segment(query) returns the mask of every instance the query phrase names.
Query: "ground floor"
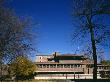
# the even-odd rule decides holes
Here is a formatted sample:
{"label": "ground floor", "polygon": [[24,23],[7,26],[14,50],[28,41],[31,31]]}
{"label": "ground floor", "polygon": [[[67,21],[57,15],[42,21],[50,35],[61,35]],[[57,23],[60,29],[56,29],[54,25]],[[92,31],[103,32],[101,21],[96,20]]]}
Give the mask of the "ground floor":
{"label": "ground floor", "polygon": [[[69,72],[71,73],[67,72],[69,73],[61,72],[55,72],[57,73],[53,72],[46,72],[44,73],[43,71],[42,73],[38,73],[35,77],[35,79],[93,79],[93,74],[87,74],[79,73]],[[100,79],[101,79],[100,74],[97,74],[97,78]]]}

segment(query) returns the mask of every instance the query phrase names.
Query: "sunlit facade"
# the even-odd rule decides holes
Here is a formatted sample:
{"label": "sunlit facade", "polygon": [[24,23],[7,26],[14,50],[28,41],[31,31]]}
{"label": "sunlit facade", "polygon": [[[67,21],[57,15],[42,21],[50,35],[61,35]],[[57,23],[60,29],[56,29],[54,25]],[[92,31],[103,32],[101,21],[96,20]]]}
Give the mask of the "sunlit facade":
{"label": "sunlit facade", "polygon": [[[37,68],[36,67],[36,72],[37,76],[36,74],[35,79],[92,79],[93,77],[93,61],[89,59],[85,56],[84,55],[68,54],[60,54],[56,52],[54,54],[50,55],[37,55],[36,63],[35,61]],[[105,65],[98,64],[97,67],[98,67],[97,70],[97,78],[101,79],[100,72],[103,71],[107,73],[109,70],[108,71],[109,66]]]}

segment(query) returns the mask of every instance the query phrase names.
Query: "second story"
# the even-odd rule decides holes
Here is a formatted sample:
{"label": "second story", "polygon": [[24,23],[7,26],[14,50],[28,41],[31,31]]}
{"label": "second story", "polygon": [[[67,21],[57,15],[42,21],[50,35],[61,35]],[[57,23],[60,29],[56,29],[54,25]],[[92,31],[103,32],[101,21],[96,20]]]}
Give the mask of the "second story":
{"label": "second story", "polygon": [[60,54],[56,52],[54,54],[50,55],[37,55],[36,63],[52,63],[65,64],[93,64],[93,61],[90,60],[83,55],[69,54]]}
{"label": "second story", "polygon": [[[89,74],[93,73],[93,67],[94,65],[93,60],[88,59],[87,57],[83,55],[69,54],[60,54],[56,52],[51,55],[37,55],[37,57],[36,62],[35,62],[38,68],[38,70],[36,71],[42,72],[46,71],[44,72],[73,72],[86,74],[89,73],[87,74],[91,73]],[[98,72],[100,71],[104,71],[102,70],[108,71],[109,67],[110,66],[100,64],[100,63],[97,64]]]}

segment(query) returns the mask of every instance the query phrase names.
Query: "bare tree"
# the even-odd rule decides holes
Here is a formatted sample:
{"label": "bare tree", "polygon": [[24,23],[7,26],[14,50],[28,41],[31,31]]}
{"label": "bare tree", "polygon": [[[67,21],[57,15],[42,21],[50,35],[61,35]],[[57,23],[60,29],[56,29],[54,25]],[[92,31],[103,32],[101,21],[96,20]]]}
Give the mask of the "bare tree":
{"label": "bare tree", "polygon": [[[109,27],[105,24],[104,25],[105,21],[104,23],[105,19],[103,17],[105,16],[106,17],[110,15],[110,1],[108,0],[73,0],[73,16],[75,19],[76,17],[79,23],[80,23],[76,29],[73,35],[73,40],[79,39],[78,37],[80,36],[81,39],[83,37],[84,39],[85,35],[88,39],[89,38],[91,39],[87,41],[89,42],[90,41],[92,49],[93,58],[94,62],[93,77],[94,80],[97,79],[97,47],[99,44],[106,43],[106,41],[105,43],[106,39],[109,39],[110,31]],[[103,24],[102,22],[103,20]],[[85,40],[87,40],[86,38]],[[102,20],[99,20],[100,19]]]}
{"label": "bare tree", "polygon": [[[80,51],[80,53],[85,55],[88,59],[93,60],[92,53],[93,55],[92,48],[90,45],[89,43],[89,45],[85,45]],[[99,47],[97,47],[97,58],[98,62],[100,62],[104,60],[105,60],[105,55],[103,54],[105,54],[103,49],[102,49]]]}
{"label": "bare tree", "polygon": [[0,64],[1,66],[0,66],[2,70],[2,62],[5,60],[5,64],[7,60],[9,62],[13,59],[14,59],[19,56],[23,55],[27,56],[27,53],[31,50],[33,50],[32,45],[32,32],[29,31],[32,29],[33,23],[28,20],[27,18],[23,18],[18,16],[10,9],[8,9],[3,6],[3,1],[5,0],[0,0]]}

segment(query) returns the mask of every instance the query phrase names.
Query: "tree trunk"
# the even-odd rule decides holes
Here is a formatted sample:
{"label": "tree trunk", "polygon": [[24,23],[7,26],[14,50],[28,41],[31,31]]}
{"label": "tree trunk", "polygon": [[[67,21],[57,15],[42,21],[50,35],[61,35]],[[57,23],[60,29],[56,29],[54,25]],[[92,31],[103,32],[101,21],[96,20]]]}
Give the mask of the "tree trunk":
{"label": "tree trunk", "polygon": [[94,35],[94,30],[91,24],[90,29],[91,39],[92,45],[93,57],[94,62],[93,75],[93,79],[96,80],[97,78],[97,61],[96,48],[95,40]]}
{"label": "tree trunk", "polygon": [[0,81],[2,82],[2,62],[0,60],[0,79],[1,77]]}

